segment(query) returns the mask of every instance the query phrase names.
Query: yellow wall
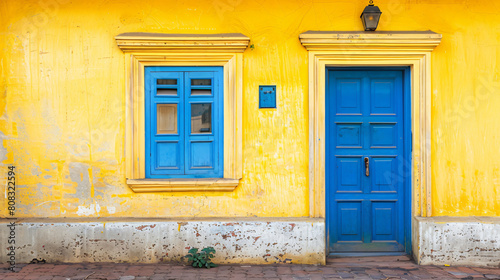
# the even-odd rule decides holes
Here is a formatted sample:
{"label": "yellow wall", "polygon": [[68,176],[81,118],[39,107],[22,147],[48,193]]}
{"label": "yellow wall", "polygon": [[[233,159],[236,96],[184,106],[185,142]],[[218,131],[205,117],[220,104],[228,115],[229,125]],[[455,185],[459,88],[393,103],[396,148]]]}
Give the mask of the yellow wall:
{"label": "yellow wall", "polygon": [[[308,30],[362,30],[359,15],[368,1],[343,0],[305,1],[216,0],[210,1],[135,1],[5,0],[0,2],[0,128],[1,132],[0,159],[4,165],[15,164],[17,172],[17,216],[32,217],[125,216],[132,217],[213,216],[308,216],[308,82],[307,53],[298,40],[298,34]],[[116,46],[114,35],[132,31],[168,33],[242,33],[251,38],[252,48],[244,52],[243,153],[243,181],[233,193],[164,193],[134,194],[125,183],[124,148],[124,55]],[[431,30],[443,34],[442,44],[433,52],[432,67],[432,214],[458,216],[479,215],[500,216],[500,99],[500,2],[472,0],[378,0],[377,4],[383,12],[379,30]],[[276,84],[278,91],[278,110],[258,110],[258,88],[259,84]],[[6,207],[1,206],[0,217],[7,216]],[[1,196],[0,205],[6,205],[5,196]],[[6,175],[5,165],[0,171]]]}

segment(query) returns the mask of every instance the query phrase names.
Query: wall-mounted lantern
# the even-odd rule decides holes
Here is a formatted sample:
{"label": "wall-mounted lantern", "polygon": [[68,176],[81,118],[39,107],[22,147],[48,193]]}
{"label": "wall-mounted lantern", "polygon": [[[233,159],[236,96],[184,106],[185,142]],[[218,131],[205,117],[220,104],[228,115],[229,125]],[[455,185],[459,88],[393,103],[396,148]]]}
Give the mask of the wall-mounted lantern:
{"label": "wall-mounted lantern", "polygon": [[382,13],[378,7],[373,5],[373,0],[370,0],[369,5],[365,7],[365,8],[360,17],[362,20],[363,26],[365,31],[375,31],[378,25],[381,13]]}

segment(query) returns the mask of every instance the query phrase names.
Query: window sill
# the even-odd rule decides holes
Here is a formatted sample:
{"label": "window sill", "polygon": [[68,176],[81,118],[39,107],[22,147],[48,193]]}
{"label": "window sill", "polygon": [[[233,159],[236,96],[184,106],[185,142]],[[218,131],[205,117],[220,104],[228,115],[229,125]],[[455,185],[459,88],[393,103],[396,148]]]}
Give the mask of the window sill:
{"label": "window sill", "polygon": [[205,178],[201,179],[127,179],[127,183],[135,193],[146,192],[185,192],[208,191],[225,191],[227,192],[232,191],[239,185],[239,179],[215,178]]}

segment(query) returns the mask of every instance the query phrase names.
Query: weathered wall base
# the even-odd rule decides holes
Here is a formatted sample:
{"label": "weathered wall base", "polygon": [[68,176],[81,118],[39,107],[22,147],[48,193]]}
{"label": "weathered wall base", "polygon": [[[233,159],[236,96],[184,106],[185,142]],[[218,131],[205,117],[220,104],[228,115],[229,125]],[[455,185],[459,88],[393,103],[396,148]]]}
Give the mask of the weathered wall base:
{"label": "weathered wall base", "polygon": [[418,239],[417,241],[418,247],[414,247],[416,259],[418,259],[419,264],[428,265],[442,265],[446,264],[453,265],[488,266],[500,267],[500,218],[484,217],[437,217],[427,218],[417,217],[415,222]]}
{"label": "weathered wall base", "polygon": [[[16,263],[28,263],[34,258],[41,258],[49,262],[131,262],[150,263],[174,261],[180,261],[190,247],[204,248],[211,245],[217,250],[215,263],[246,263],[263,264],[286,263],[325,264],[325,224],[323,219],[293,218],[227,219],[195,220],[171,219],[143,220],[131,219],[21,219],[15,225]],[[8,247],[9,230],[0,230],[0,244]],[[12,220],[0,219],[0,228],[5,229]],[[7,256],[1,253],[0,262],[7,263]]]}

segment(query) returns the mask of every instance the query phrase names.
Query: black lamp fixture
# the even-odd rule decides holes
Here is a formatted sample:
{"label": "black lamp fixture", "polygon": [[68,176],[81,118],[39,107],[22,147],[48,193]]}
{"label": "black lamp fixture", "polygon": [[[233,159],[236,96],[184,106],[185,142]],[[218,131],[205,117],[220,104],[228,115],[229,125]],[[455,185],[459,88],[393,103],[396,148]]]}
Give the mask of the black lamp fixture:
{"label": "black lamp fixture", "polygon": [[378,25],[381,13],[382,13],[378,7],[373,5],[373,0],[370,0],[369,5],[365,7],[365,8],[360,17],[362,20],[363,26],[365,31],[375,31]]}

